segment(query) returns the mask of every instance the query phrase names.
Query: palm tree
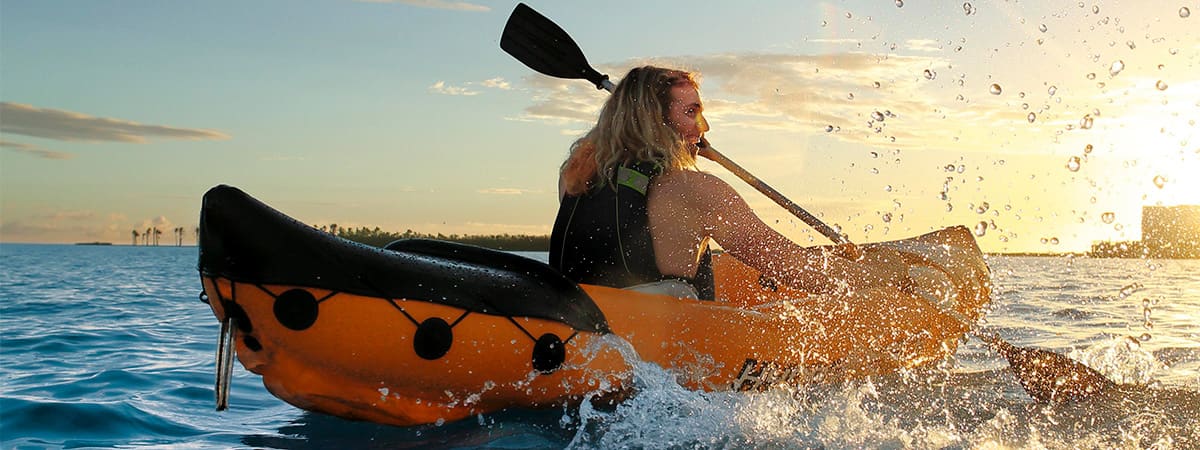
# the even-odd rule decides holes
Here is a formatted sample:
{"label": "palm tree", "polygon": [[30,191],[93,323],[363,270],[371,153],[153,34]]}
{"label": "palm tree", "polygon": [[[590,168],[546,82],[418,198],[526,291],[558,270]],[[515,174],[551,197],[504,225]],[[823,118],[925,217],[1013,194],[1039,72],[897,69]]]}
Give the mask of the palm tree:
{"label": "palm tree", "polygon": [[159,245],[159,237],[163,234],[161,230],[156,227],[153,229],[154,235],[154,245],[157,246]]}
{"label": "palm tree", "polygon": [[132,245],[136,247],[138,243],[138,239],[140,235],[138,231],[135,229],[133,230],[132,231]]}
{"label": "palm tree", "polygon": [[144,233],[143,236],[143,245],[149,246],[152,233],[152,228],[147,228]]}

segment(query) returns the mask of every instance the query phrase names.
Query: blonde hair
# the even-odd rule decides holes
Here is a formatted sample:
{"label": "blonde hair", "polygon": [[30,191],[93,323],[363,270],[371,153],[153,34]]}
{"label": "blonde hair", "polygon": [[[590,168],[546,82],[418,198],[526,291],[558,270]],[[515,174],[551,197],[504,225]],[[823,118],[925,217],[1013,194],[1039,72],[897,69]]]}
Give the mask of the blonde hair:
{"label": "blonde hair", "polygon": [[648,66],[631,69],[617,86],[602,108],[596,125],[586,134],[572,144],[569,156],[560,169],[566,195],[578,195],[590,189],[607,185],[617,167],[627,163],[655,162],[667,170],[695,167],[695,159],[689,146],[666,121],[670,110],[672,88],[680,86],[690,86],[698,89],[698,83],[693,74],[684,71]]}

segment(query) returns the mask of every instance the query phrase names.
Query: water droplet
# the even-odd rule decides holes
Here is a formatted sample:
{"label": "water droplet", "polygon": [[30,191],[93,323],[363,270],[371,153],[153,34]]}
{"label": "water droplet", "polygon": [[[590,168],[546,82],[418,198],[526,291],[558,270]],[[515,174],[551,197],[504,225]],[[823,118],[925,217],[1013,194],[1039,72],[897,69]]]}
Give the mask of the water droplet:
{"label": "water droplet", "polygon": [[1083,151],[1085,155],[1089,154],[1093,151],[1093,147],[1092,144],[1088,144],[1084,146],[1084,151]]}
{"label": "water droplet", "polygon": [[823,20],[820,25],[822,27],[826,27],[828,23],[828,22]]}
{"label": "water droplet", "polygon": [[1098,5],[1094,5],[1092,9],[1093,14],[1098,14],[1100,11]]}
{"label": "water droplet", "polygon": [[847,97],[849,100],[853,100],[855,97],[853,93],[849,93],[848,92]]}
{"label": "water droplet", "polygon": [[932,80],[936,78],[936,72],[933,71],[929,69],[925,69],[923,72],[924,77],[929,80]]}
{"label": "water droplet", "polygon": [[975,212],[978,214],[983,214],[987,212],[990,208],[990,204],[987,202],[983,202],[978,206],[976,207]]}
{"label": "water droplet", "polygon": [[1080,129],[1091,129],[1093,124],[1093,118],[1089,115],[1085,115],[1080,121]]}
{"label": "water droplet", "polygon": [[1000,85],[998,84],[992,84],[989,89],[989,92],[994,95],[998,95],[1002,93],[1002,89]]}
{"label": "water droplet", "polygon": [[903,0],[896,0],[895,3],[895,4],[898,8],[904,6],[904,4]]}
{"label": "water droplet", "polygon": [[1035,113],[1032,113],[1032,112],[1027,115],[1027,119],[1029,123],[1034,123],[1036,119],[1036,117]]}
{"label": "water droplet", "polygon": [[1047,25],[1043,24],[1042,24],[1037,28],[1043,33],[1048,31],[1048,29]]}
{"label": "water droplet", "polygon": [[1088,73],[1085,77],[1089,80],[1094,80],[1096,77],[1095,73]]}
{"label": "water droplet", "polygon": [[1077,156],[1071,156],[1068,160],[1066,167],[1072,172],[1077,172],[1081,167],[1081,159]]}
{"label": "water droplet", "polygon": [[1131,40],[1126,42],[1126,44],[1132,51],[1132,49],[1136,49],[1136,47],[1135,43]]}
{"label": "water droplet", "polygon": [[833,132],[834,130],[834,126],[832,125],[828,125],[825,127],[825,131],[828,133],[829,132]]}
{"label": "water droplet", "polygon": [[1152,338],[1150,333],[1143,333],[1139,338],[1140,341],[1144,342],[1148,341]]}
{"label": "water droplet", "polygon": [[881,218],[883,222],[888,223],[892,222],[892,214],[890,213],[884,213]]}
{"label": "water droplet", "polygon": [[893,187],[890,185],[886,185],[884,189],[886,193],[887,192],[891,192],[893,191]]}
{"label": "water droplet", "polygon": [[969,2],[967,2],[963,4],[963,8],[966,15],[972,15],[976,13],[977,11],[975,7]]}
{"label": "water droplet", "polygon": [[1115,213],[1111,212],[1106,212],[1102,213],[1101,218],[1102,222],[1106,224],[1111,224],[1115,219]]}
{"label": "water droplet", "polygon": [[952,212],[953,210],[953,205],[949,203],[947,203],[946,206],[946,211],[948,212]]}
{"label": "water droplet", "polygon": [[1135,283],[1125,286],[1121,288],[1118,294],[1118,299],[1124,299],[1130,296],[1130,295],[1143,287],[1143,285],[1135,282]]}
{"label": "water droplet", "polygon": [[1182,18],[1188,18],[1190,15],[1190,10],[1189,8],[1185,6],[1186,7],[1181,7],[1178,14]]}
{"label": "water droplet", "polygon": [[1168,180],[1164,177],[1160,175],[1153,177],[1153,182],[1157,188],[1162,189]]}
{"label": "water droplet", "polygon": [[873,87],[875,88],[879,88],[881,87],[881,83],[877,81],[873,82]]}
{"label": "water droplet", "polygon": [[872,119],[877,122],[881,122],[885,120],[885,116],[880,112],[878,111],[873,111],[871,114]]}
{"label": "water droplet", "polygon": [[1050,245],[1059,245],[1060,242],[1058,238],[1056,237],[1051,237],[1049,240]]}
{"label": "water droplet", "polygon": [[1158,80],[1155,86],[1158,90],[1162,91],[1167,89],[1168,87],[1167,83],[1162,80]]}
{"label": "water droplet", "polygon": [[956,171],[961,174],[965,172],[966,168],[965,169],[965,165],[959,165]]}
{"label": "water droplet", "polygon": [[1125,67],[1123,60],[1117,60],[1112,63],[1110,67],[1109,72],[1111,76],[1115,76],[1121,72]]}
{"label": "water droplet", "polygon": [[1055,95],[1057,91],[1057,87],[1053,85],[1049,87],[1047,91],[1050,96],[1054,96]]}
{"label": "water droplet", "polygon": [[985,235],[987,231],[988,226],[989,225],[985,222],[980,221],[974,228],[974,235],[981,237]]}

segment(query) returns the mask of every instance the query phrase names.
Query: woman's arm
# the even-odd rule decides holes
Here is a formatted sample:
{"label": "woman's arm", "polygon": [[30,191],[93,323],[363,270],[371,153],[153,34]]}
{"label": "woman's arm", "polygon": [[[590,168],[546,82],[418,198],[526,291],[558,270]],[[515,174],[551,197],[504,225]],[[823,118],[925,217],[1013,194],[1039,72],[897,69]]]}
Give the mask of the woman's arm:
{"label": "woman's arm", "polygon": [[885,285],[903,287],[906,276],[904,268],[893,264],[864,264],[839,256],[845,253],[817,247],[802,247],[768,226],[759,218],[734,189],[722,180],[711,174],[692,172],[686,174],[690,192],[684,196],[685,207],[700,225],[700,231],[717,242],[732,255],[766,275],[789,285],[812,293],[827,293],[845,289],[855,289]]}

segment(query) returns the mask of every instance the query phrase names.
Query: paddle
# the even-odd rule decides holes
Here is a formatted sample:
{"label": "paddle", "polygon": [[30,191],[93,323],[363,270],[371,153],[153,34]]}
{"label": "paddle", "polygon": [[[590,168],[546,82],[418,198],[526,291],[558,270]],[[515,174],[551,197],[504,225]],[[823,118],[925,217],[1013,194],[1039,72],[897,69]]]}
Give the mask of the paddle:
{"label": "paddle", "polygon": [[[518,3],[507,22],[500,41],[501,48],[532,69],[549,76],[570,79],[584,79],[592,83],[599,89],[605,89],[611,93],[616,86],[608,80],[608,76],[600,73],[591,67],[582,51],[570,36],[555,23],[523,3]],[[705,143],[711,160],[715,161],[836,244],[849,243],[847,238],[815,217],[755,176],[719,152],[709,144]]]}
{"label": "paddle", "polygon": [[[568,79],[584,79],[594,84],[597,88],[612,91],[615,87],[608,78],[591,67],[579,46],[561,27],[523,3],[519,3],[512,12],[503,30],[500,45],[502,49],[530,68],[549,76]],[[1089,367],[1053,352],[1013,346],[991,333],[971,332],[1007,359],[1019,381],[1028,394],[1039,402],[1049,402],[1081,399],[1101,392],[1114,385],[1102,375]],[[849,243],[848,239],[815,217],[752,174],[709,146],[711,158],[835,243]],[[970,329],[975,325],[956,311],[943,311]]]}

